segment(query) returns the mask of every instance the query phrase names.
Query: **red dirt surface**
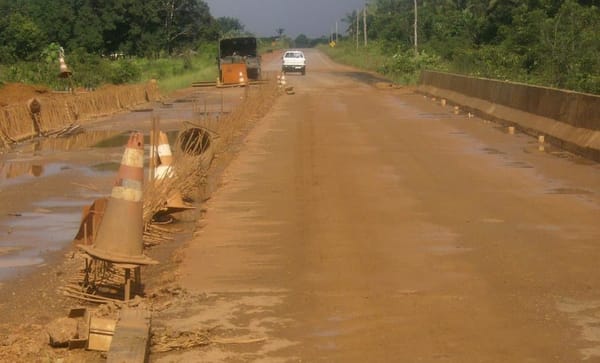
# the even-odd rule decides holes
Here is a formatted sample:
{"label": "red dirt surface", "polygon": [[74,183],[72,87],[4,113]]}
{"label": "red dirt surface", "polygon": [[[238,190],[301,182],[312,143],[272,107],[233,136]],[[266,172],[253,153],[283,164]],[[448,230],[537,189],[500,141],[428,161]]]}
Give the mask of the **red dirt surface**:
{"label": "red dirt surface", "polygon": [[31,98],[44,94],[50,93],[50,89],[44,86],[28,85],[20,83],[9,83],[0,87],[0,106],[5,106],[10,104],[19,103],[25,102]]}

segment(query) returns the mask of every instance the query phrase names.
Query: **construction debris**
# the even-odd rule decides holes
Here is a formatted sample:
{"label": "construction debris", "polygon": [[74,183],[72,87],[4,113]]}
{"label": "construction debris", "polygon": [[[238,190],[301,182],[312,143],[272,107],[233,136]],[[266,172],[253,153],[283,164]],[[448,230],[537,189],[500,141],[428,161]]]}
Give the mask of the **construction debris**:
{"label": "construction debris", "polygon": [[78,124],[73,123],[62,128],[61,129],[48,131],[43,133],[43,136],[50,137],[58,138],[59,137],[64,137],[74,135],[83,132],[83,128]]}
{"label": "construction debris", "polygon": [[120,311],[113,338],[108,351],[107,360],[108,363],[119,363],[123,362],[134,363],[145,363],[149,354],[150,329],[151,325],[151,314],[149,310],[143,309],[137,309],[125,308]]}
{"label": "construction debris", "polygon": [[173,331],[165,330],[153,332],[152,343],[151,349],[153,353],[160,353],[177,350],[184,350],[214,344],[250,344],[263,342],[267,340],[266,338],[222,338],[211,336],[211,329],[203,330],[199,329],[192,331]]}
{"label": "construction debris", "polygon": [[78,338],[78,324],[76,320],[67,317],[63,317],[55,320],[46,326],[46,330],[48,335],[49,341],[49,345],[56,348],[61,348],[68,347],[71,340]]}

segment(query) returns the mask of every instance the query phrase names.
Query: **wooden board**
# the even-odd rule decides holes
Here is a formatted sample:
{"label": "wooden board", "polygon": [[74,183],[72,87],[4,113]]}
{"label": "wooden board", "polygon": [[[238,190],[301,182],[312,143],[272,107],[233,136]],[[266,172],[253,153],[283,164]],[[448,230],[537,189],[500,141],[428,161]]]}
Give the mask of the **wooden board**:
{"label": "wooden board", "polygon": [[147,361],[149,353],[151,318],[151,312],[145,309],[123,308],[120,313],[115,332],[107,356],[107,363],[143,363]]}

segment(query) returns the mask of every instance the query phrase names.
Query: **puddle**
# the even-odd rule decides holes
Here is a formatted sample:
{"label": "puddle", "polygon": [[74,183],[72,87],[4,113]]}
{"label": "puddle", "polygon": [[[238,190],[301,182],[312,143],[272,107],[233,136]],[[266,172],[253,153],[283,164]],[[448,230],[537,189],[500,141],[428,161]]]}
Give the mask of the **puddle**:
{"label": "puddle", "polygon": [[583,357],[583,360],[587,360],[600,357],[600,301],[579,301],[572,299],[564,298],[559,300],[556,304],[559,311],[566,313],[571,321],[580,328],[582,338],[588,342],[588,347],[579,350]]}
{"label": "puddle", "polygon": [[523,152],[528,154],[541,153],[556,157],[557,158],[568,160],[580,165],[597,165],[597,162],[594,161],[561,149],[547,143],[543,144],[540,144],[535,141],[530,141],[527,146],[523,148]]}
{"label": "puddle", "polygon": [[420,118],[429,119],[446,119],[454,117],[450,114],[446,113],[419,113],[416,115]]}
{"label": "puddle", "polygon": [[488,154],[495,155],[505,155],[506,153],[493,148],[485,147],[486,148],[482,148],[481,150]]}
{"label": "puddle", "polygon": [[90,166],[92,170],[102,172],[117,172],[120,166],[120,162],[104,162],[106,163],[101,163]]}
{"label": "puddle", "polygon": [[0,257],[12,254],[23,250],[23,248],[22,247],[18,247],[12,246],[4,247],[0,246]]}
{"label": "puddle", "polygon": [[575,188],[555,188],[547,191],[546,194],[552,194],[573,195],[588,195],[595,194],[592,192],[587,190]]}
{"label": "puddle", "polygon": [[13,275],[19,271],[15,267],[24,267],[38,265],[44,262],[42,255],[47,252],[59,250],[72,241],[77,231],[84,201],[65,199],[48,199],[35,204],[34,212],[24,212],[16,213],[10,217],[3,220],[0,224],[0,279],[4,279]]}
{"label": "puddle", "polygon": [[363,83],[370,84],[374,84],[380,82],[391,83],[391,81],[385,78],[376,76],[369,73],[363,72],[342,72],[340,73],[336,73],[342,76],[351,78],[356,81]]}
{"label": "puddle", "polygon": [[[91,146],[97,148],[102,148],[121,147],[125,146],[130,136],[130,132],[125,132],[102,140]],[[144,141],[146,144],[146,137],[144,137]]]}
{"label": "puddle", "polygon": [[68,136],[53,138],[42,138],[36,139],[28,143],[18,146],[15,151],[19,154],[30,154],[34,156],[38,156],[48,152],[59,151],[73,151],[88,148],[102,140],[113,136],[119,132],[107,130],[83,130],[83,132]]}
{"label": "puddle", "polygon": [[505,166],[516,168],[520,168],[529,169],[534,167],[524,162],[518,161],[513,161],[505,164]]}
{"label": "puddle", "polygon": [[[119,147],[124,148],[128,141],[131,134],[130,130],[117,134],[113,134],[113,136],[104,139],[91,146],[97,148],[115,148]],[[173,144],[179,132],[170,130],[172,131],[165,131],[171,145]],[[150,144],[150,135],[144,135],[144,145],[147,146]]]}
{"label": "puddle", "polygon": [[38,161],[33,162],[29,161],[10,161],[1,166],[0,171],[0,183],[7,185],[15,184],[20,182],[25,179],[34,179],[39,177],[55,175],[64,170],[71,169],[67,164],[59,163],[53,163],[45,164]]}
{"label": "puddle", "polygon": [[19,267],[33,266],[38,265],[43,263],[45,261],[40,257],[30,257],[24,256],[18,257],[4,256],[0,258],[0,278],[4,278],[9,276],[10,274],[7,272],[2,271],[3,269]]}
{"label": "puddle", "polygon": [[494,124],[493,129],[502,133],[505,134],[513,136],[519,136],[523,134],[517,129],[514,130],[514,134],[511,135],[508,129],[508,126],[504,125],[502,125]]}

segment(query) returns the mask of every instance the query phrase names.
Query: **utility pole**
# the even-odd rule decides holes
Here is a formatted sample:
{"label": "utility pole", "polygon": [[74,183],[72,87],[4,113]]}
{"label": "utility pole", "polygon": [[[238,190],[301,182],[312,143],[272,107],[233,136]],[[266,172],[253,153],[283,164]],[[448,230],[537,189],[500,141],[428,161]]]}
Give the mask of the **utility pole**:
{"label": "utility pole", "polygon": [[336,20],[335,27],[335,41],[337,44],[338,40],[338,23]]}
{"label": "utility pole", "polygon": [[417,0],[414,0],[414,41],[415,55],[418,55],[418,26],[417,28],[418,15]]}
{"label": "utility pole", "polygon": [[365,5],[363,13],[363,25],[364,41],[364,45],[366,48],[367,44],[367,38],[368,40],[367,33],[367,21],[366,23],[367,17],[367,6]]}

